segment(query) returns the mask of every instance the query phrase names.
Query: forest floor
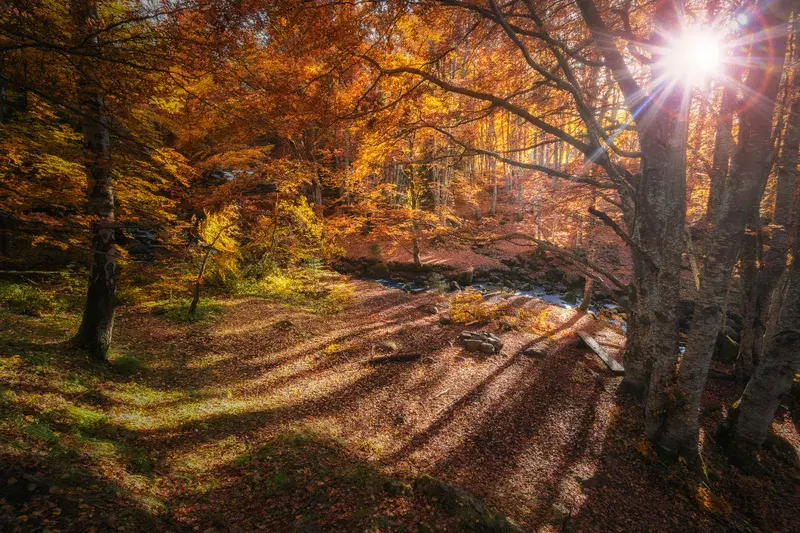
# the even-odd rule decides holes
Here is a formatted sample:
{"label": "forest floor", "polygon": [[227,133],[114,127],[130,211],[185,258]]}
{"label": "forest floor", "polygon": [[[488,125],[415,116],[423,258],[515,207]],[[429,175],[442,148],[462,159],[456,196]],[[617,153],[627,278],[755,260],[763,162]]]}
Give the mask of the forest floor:
{"label": "forest floor", "polygon": [[[452,295],[411,295],[366,281],[348,281],[356,293],[352,303],[336,314],[322,314],[259,298],[223,299],[198,322],[187,323],[143,305],[119,308],[111,364],[94,363],[68,346],[78,321],[74,314],[53,313],[33,318],[0,311],[0,529],[12,531],[271,531],[753,531],[799,531],[795,510],[800,497],[800,469],[786,465],[799,443],[797,422],[783,405],[772,430],[783,439],[761,458],[770,475],[746,476],[729,466],[713,444],[713,431],[741,390],[733,381],[710,380],[702,411],[703,453],[711,484],[702,484],[681,465],[667,468],[644,442],[638,404],[617,394],[619,382],[592,353],[575,343],[577,330],[590,331],[612,354],[620,351],[625,337],[609,325],[577,311],[552,307],[534,299],[505,301],[505,314],[535,318],[518,329],[503,332],[495,319],[483,325],[442,325],[424,304],[449,305]],[[480,355],[462,350],[458,336],[464,329],[493,331],[505,341],[501,354]],[[413,351],[424,355],[418,361],[369,364],[371,358]],[[520,355],[531,344],[541,348],[538,358]]]}

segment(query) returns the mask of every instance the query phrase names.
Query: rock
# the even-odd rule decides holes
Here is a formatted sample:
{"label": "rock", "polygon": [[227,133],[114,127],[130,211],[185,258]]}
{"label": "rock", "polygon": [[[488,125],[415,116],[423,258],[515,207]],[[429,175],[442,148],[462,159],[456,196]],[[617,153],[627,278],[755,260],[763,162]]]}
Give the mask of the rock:
{"label": "rock", "polygon": [[502,341],[494,334],[487,332],[475,332],[465,331],[461,333],[461,339],[465,347],[469,351],[478,351],[489,355],[499,353],[503,346]]}
{"label": "rock", "polygon": [[346,261],[342,261],[334,265],[334,269],[338,272],[342,274],[354,274],[358,270],[356,266]]}
{"label": "rock", "polygon": [[474,268],[469,269],[461,272],[459,272],[456,276],[454,281],[461,286],[468,286],[472,284],[474,279]]}
{"label": "rock", "polygon": [[495,347],[494,345],[487,342],[482,342],[484,343],[480,343],[479,350],[480,351],[488,355],[491,355],[495,353]]}
{"label": "rock", "polygon": [[434,315],[438,314],[439,310],[437,306],[433,304],[424,304],[417,307],[417,310],[427,314]]}
{"label": "rock", "polygon": [[570,305],[574,305],[577,304],[577,296],[575,293],[571,292],[567,292],[562,296],[562,300],[566,303]]}
{"label": "rock", "polygon": [[561,281],[564,277],[564,272],[558,268],[552,267],[545,272],[545,279],[553,283]]}
{"label": "rock", "polygon": [[439,291],[444,291],[447,287],[447,283],[444,277],[440,273],[436,272],[432,272],[427,276],[426,283],[430,290]]}
{"label": "rock", "polygon": [[439,324],[442,325],[450,325],[453,323],[451,318],[450,315],[445,313],[446,314],[441,314],[439,317]]}
{"label": "rock", "polygon": [[525,349],[521,352],[521,355],[529,357],[539,358],[543,358],[546,356],[545,349],[546,347],[540,344],[536,344]]}
{"label": "rock", "polygon": [[481,347],[484,343],[479,340],[473,339],[464,339],[463,341],[465,348],[469,351],[481,351]]}
{"label": "rock", "polygon": [[451,281],[449,287],[451,291],[461,291],[461,287],[457,281]]}

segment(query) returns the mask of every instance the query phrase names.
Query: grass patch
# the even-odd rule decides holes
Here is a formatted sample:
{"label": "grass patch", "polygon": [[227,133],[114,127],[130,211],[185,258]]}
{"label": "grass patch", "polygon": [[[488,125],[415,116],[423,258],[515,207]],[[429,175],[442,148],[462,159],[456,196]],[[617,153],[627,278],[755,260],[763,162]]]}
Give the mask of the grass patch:
{"label": "grass patch", "polygon": [[32,285],[26,284],[4,282],[0,284],[0,306],[4,307],[13,313],[27,316],[38,317],[45,313],[49,313],[59,306],[58,300],[52,295]]}
{"label": "grass patch", "polygon": [[34,439],[49,442],[55,442],[57,438],[55,433],[47,422],[43,421],[35,421],[30,423],[29,423],[23,427],[23,432]]}
{"label": "grass patch", "polygon": [[108,417],[104,414],[84,408],[72,405],[71,405],[66,408],[63,414],[71,422],[81,428],[91,429],[95,429],[107,423]]}
{"label": "grass patch", "polygon": [[221,317],[224,309],[222,304],[217,300],[213,298],[201,297],[194,314],[189,314],[191,299],[183,299],[164,302],[155,302],[152,307],[154,313],[164,317],[167,321],[178,324],[212,323]]}
{"label": "grass patch", "polygon": [[112,348],[109,353],[108,360],[112,368],[118,373],[124,376],[131,376],[142,370],[145,366],[143,361],[140,358],[130,354],[118,352]]}
{"label": "grass patch", "polygon": [[324,271],[318,268],[307,267],[282,270],[276,270],[258,280],[251,279],[238,281],[233,293],[238,296],[251,296],[286,302],[290,304],[318,314],[333,314],[341,312],[353,302],[355,293],[349,283],[324,280],[325,275]]}

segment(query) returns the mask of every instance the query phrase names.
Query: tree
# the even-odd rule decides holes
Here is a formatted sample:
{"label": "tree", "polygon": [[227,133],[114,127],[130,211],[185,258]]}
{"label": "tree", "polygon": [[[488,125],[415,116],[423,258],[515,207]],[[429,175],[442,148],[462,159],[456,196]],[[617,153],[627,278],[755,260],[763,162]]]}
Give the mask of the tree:
{"label": "tree", "polygon": [[786,46],[786,32],[781,30],[789,19],[789,2],[779,2],[759,6],[763,11],[756,19],[759,23],[753,23],[751,31],[775,37],[755,39],[749,54],[752,58],[744,88],[744,94],[753,99],[741,112],[738,143],[733,159],[731,176],[726,185],[721,205],[707,243],[708,252],[702,270],[701,283],[685,353],[678,369],[674,404],[667,408],[667,419],[659,447],[668,454],[681,454],[694,459],[697,454],[699,405],[715,344],[727,306],[728,287],[745,232],[746,225],[758,209],[763,189],[762,184],[771,164],[773,116],[781,78]]}
{"label": "tree", "polygon": [[[80,81],[78,101],[80,106],[86,155],[88,213],[93,216],[91,249],[92,263],[86,305],[80,327],[74,339],[77,345],[87,349],[95,358],[104,359],[109,348],[112,337],[117,276],[114,217],[114,189],[112,181],[108,122],[102,94],[95,84],[90,65],[83,65],[82,69],[88,72]],[[75,0],[70,6],[76,30],[76,42],[87,56],[100,54],[99,38],[95,32],[98,25],[98,7],[96,2],[89,0]]]}

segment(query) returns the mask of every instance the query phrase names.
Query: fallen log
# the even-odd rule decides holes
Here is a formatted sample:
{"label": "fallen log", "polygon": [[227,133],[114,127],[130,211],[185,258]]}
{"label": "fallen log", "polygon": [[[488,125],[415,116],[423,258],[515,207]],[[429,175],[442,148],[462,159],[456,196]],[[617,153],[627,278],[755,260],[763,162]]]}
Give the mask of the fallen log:
{"label": "fallen log", "polygon": [[371,365],[393,362],[409,362],[418,360],[423,357],[423,354],[419,352],[406,352],[397,354],[385,356],[370,359],[366,362]]}
{"label": "fallen log", "polygon": [[587,333],[578,330],[577,334],[582,340],[605,364],[615,375],[624,375],[624,367],[619,363],[592,337]]}

